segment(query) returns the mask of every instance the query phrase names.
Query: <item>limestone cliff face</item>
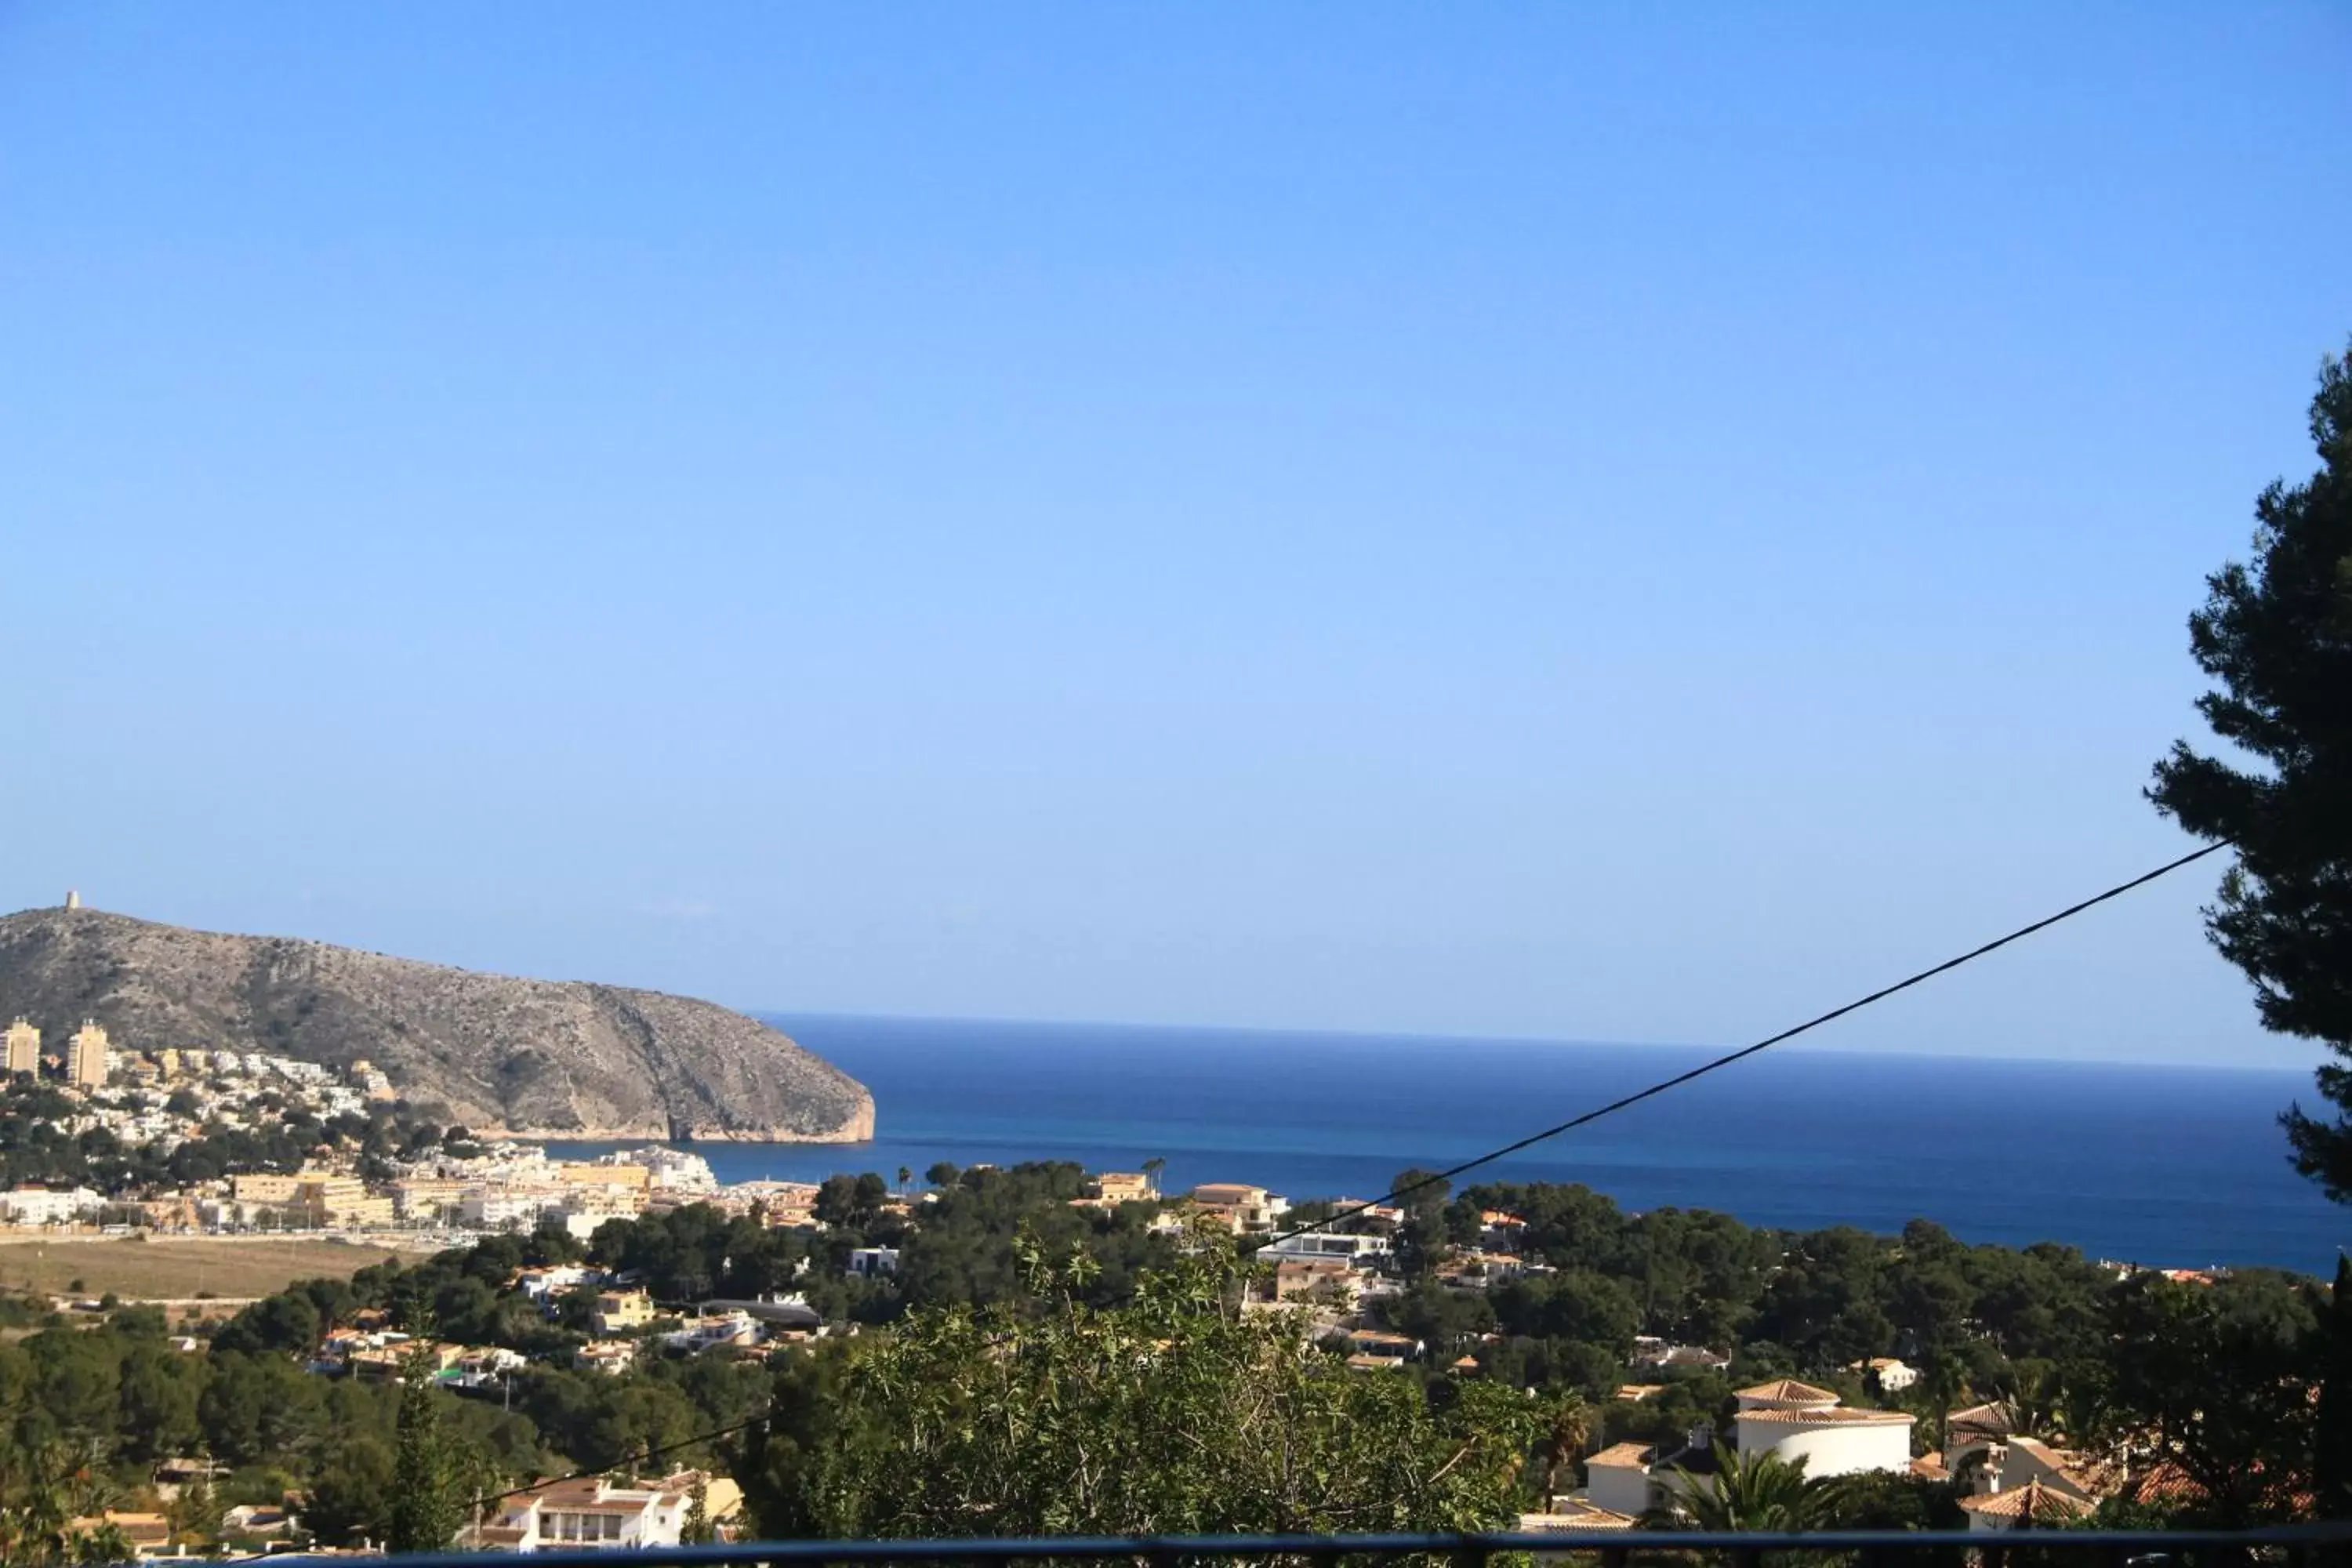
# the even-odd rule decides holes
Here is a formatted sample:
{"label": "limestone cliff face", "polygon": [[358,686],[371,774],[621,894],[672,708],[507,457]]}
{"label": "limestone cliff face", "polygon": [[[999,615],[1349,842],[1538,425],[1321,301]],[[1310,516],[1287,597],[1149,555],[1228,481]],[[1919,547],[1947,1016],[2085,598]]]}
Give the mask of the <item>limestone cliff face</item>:
{"label": "limestone cliff face", "polygon": [[106,1026],[119,1049],[174,1047],[266,1052],[339,1066],[364,1058],[383,1070],[404,1099],[481,1131],[547,1136],[852,1142],[873,1136],[874,1101],[865,1087],[772,1027],[711,1004],[624,987],[494,976],[299,940],[202,932],[89,910],[41,909],[0,918],[0,1024],[21,1015],[40,1026],[51,1050],[87,1016]]}

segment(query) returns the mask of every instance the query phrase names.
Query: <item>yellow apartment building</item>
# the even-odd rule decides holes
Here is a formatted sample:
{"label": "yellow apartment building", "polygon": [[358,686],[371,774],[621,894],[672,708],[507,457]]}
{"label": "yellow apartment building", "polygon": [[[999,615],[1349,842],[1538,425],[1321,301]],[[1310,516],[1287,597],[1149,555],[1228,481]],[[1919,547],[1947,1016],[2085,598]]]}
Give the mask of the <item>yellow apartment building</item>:
{"label": "yellow apartment building", "polygon": [[232,1198],[238,1204],[281,1205],[295,1202],[301,1178],[296,1174],[260,1173],[236,1175],[231,1178]]}
{"label": "yellow apartment building", "polygon": [[639,1165],[607,1165],[586,1163],[567,1163],[558,1166],[556,1178],[565,1185],[617,1187],[643,1192],[650,1189],[652,1173],[649,1167]]}
{"label": "yellow apartment building", "polygon": [[396,1212],[402,1218],[413,1221],[438,1217],[457,1209],[464,1197],[467,1184],[461,1180],[450,1178],[408,1178],[393,1184],[393,1197]]}
{"label": "yellow apartment building", "polygon": [[592,1332],[599,1339],[610,1338],[649,1324],[656,1315],[648,1293],[642,1290],[600,1292],[591,1317]]}
{"label": "yellow apartment building", "polygon": [[37,1076],[40,1064],[40,1030],[20,1016],[6,1030],[5,1036],[5,1070],[12,1074],[21,1073]]}
{"label": "yellow apartment building", "polygon": [[1104,1173],[1094,1177],[1098,1194],[1104,1202],[1112,1204],[1134,1201],[1150,1201],[1158,1195],[1152,1178],[1149,1174],[1138,1173]]}
{"label": "yellow apartment building", "polygon": [[87,1017],[82,1026],[71,1038],[67,1062],[67,1076],[71,1082],[87,1087],[102,1086],[107,1080],[110,1070],[110,1044],[107,1031]]}
{"label": "yellow apartment building", "polygon": [[[306,1223],[314,1226],[341,1224],[365,1223],[357,1216],[365,1214],[370,1201],[363,1184],[358,1177],[320,1173],[303,1173],[299,1179],[297,1199]],[[384,1224],[391,1223],[391,1199],[381,1199]]]}

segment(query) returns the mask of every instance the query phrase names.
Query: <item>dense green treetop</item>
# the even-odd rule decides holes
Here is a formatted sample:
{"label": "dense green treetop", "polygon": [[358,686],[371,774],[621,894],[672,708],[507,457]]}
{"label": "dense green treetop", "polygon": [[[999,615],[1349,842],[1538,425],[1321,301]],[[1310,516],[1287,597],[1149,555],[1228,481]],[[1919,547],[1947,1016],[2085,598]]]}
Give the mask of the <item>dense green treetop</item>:
{"label": "dense green treetop", "polygon": [[[2151,798],[2192,834],[2233,842],[2237,857],[2206,920],[2213,942],[2252,980],[2265,1026],[2317,1042],[2352,1060],[2352,365],[2333,358],[2325,363],[2309,422],[2322,467],[2303,485],[2272,484],[2258,500],[2251,561],[2229,563],[2208,578],[2208,599],[2190,618],[2191,649],[2200,667],[2220,684],[2197,702],[2210,727],[2238,756],[2205,754],[2181,741],[2158,766]],[[2352,1070],[2334,1063],[2318,1069],[2318,1089],[2334,1113],[2315,1118],[2296,1107],[2284,1118],[2298,1167],[2339,1201],[2352,1200]]]}
{"label": "dense green treetop", "polygon": [[1213,1248],[1141,1279],[1126,1306],[1097,1310],[1084,1300],[1092,1265],[1078,1250],[1056,1271],[1032,1251],[1028,1272],[1043,1310],[934,1308],[914,1312],[891,1334],[860,1342],[780,1382],[773,1434],[753,1447],[744,1475],[758,1523],[770,1535],[912,1536],[1429,1531],[1496,1527],[1517,1510],[1521,1472],[1541,1414],[1534,1403],[1492,1382],[1467,1385],[1440,1404],[1406,1377],[1361,1375],[1311,1348],[1295,1314],[1243,1311],[1229,1254]]}

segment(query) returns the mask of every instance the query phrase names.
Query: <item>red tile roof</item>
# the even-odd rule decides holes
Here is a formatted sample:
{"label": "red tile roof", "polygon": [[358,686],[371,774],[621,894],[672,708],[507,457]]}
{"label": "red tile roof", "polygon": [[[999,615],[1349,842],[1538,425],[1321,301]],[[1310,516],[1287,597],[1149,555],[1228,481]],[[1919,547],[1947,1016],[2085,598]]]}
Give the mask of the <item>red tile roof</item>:
{"label": "red tile roof", "polygon": [[2065,1521],[2078,1518],[2091,1511],[2094,1505],[2071,1494],[2046,1488],[2037,1479],[2023,1487],[2001,1492],[1983,1494],[1961,1500],[1959,1507],[1971,1513],[1999,1519]]}
{"label": "red tile roof", "polygon": [[1587,1466],[1633,1467],[1645,1465],[1653,1450],[1650,1445],[1628,1441],[1616,1444],[1588,1457]]}
{"label": "red tile roof", "polygon": [[1776,1405],[1835,1405],[1840,1398],[1834,1392],[1791,1379],[1782,1379],[1737,1391],[1736,1396],[1740,1399]]}
{"label": "red tile roof", "polygon": [[1838,1407],[1812,1408],[1768,1406],[1738,1413],[1744,1418],[1804,1425],[1912,1425],[1917,1418],[1905,1412],[1874,1409]]}
{"label": "red tile roof", "polygon": [[1521,1533],[1541,1533],[1552,1531],[1613,1531],[1634,1529],[1638,1522],[1634,1518],[1586,1502],[1571,1502],[1561,1511],[1544,1513],[1524,1513],[1518,1516],[1517,1528]]}

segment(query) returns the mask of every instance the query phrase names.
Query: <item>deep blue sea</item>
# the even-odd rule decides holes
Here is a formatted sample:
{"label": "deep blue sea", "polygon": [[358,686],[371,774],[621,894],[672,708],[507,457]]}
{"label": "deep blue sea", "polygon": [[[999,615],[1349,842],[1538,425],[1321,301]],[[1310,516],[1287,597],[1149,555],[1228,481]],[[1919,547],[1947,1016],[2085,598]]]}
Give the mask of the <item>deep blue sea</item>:
{"label": "deep blue sea", "polygon": [[[1498,1163],[1495,1178],[1584,1183],[1635,1211],[1668,1205],[1722,1209],[1751,1224],[1804,1229],[1844,1223],[1885,1232],[1922,1215],[1972,1241],[2071,1243],[2091,1256],[2168,1266],[2268,1264],[2319,1271],[2352,1237],[2352,1213],[2329,1204],[2287,1166],[2275,1114],[2311,1084],[2303,1073],[1783,1050],[1766,1054]],[[1212,1180],[1248,1181],[1292,1196],[1377,1195],[1402,1169],[1447,1165],[1604,1102],[1715,1053],[1672,1047],[782,1015],[769,1019],[872,1088],[877,1103],[877,1140],[864,1145],[695,1144],[724,1179],[817,1179],[836,1173],[1056,1158],[1127,1171],[1157,1155],[1171,1189]]]}

